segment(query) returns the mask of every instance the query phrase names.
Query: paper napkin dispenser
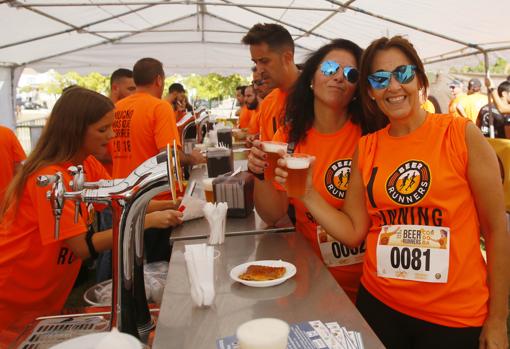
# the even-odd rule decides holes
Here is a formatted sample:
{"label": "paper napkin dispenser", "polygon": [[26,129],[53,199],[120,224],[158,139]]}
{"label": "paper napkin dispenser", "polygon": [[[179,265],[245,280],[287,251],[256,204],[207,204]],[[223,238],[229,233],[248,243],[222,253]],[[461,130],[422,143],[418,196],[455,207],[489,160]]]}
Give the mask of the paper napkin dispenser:
{"label": "paper napkin dispenser", "polygon": [[240,172],[231,178],[230,173],[221,175],[214,179],[213,184],[214,197],[216,202],[226,202],[228,206],[227,217],[246,217],[253,211],[254,205],[253,190],[254,192],[254,178],[252,174],[248,172]]}
{"label": "paper napkin dispenser", "polygon": [[211,148],[207,150],[206,159],[207,157],[207,163],[208,177],[212,178],[233,171],[233,156],[232,149],[226,148]]}

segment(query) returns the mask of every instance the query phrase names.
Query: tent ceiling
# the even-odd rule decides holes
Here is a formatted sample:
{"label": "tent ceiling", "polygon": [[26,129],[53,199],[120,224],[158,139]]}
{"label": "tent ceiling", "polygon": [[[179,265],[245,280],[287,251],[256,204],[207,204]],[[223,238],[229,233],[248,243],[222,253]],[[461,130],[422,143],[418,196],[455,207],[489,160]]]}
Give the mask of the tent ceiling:
{"label": "tent ceiling", "polygon": [[477,51],[476,47],[491,49],[508,57],[510,50],[510,38],[506,30],[501,30],[508,18],[507,0],[488,0],[482,10],[479,1],[465,0],[460,6],[458,1],[402,0],[352,0],[348,1],[326,0],[193,0],[184,1],[160,0],[0,0],[0,33],[0,64],[13,66],[26,65],[42,72],[52,68],[62,72],[72,70],[83,72],[97,71],[107,74],[119,67],[130,67],[140,58],[148,56],[161,59],[168,73],[247,73],[251,64],[248,49],[239,41],[252,25],[259,22],[279,22],[287,28],[295,40],[297,61],[303,60],[305,55],[332,39],[341,37],[353,40],[364,48],[374,39],[383,35],[405,34],[415,45],[422,58],[431,61]]}

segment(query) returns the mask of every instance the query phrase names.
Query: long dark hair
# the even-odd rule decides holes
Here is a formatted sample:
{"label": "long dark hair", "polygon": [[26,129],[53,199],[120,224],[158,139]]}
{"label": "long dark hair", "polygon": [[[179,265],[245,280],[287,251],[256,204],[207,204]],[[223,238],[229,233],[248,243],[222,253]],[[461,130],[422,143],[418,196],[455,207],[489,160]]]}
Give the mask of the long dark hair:
{"label": "long dark hair", "polygon": [[96,123],[109,112],[113,110],[114,106],[110,99],[96,92],[80,87],[72,87],[64,92],[57,101],[49,117],[37,144],[8,187],[0,207],[0,220],[13,202],[18,202],[23,192],[26,182],[30,176],[43,167],[71,160],[81,149],[89,125]]}
{"label": "long dark hair", "polygon": [[429,85],[423,64],[414,47],[408,40],[401,36],[396,35],[391,38],[383,37],[375,40],[368,46],[363,54],[361,63],[360,74],[359,88],[361,92],[361,100],[364,111],[368,118],[376,120],[384,120],[385,125],[389,123],[387,116],[380,110],[375,101],[370,97],[369,92],[371,87],[368,81],[368,77],[372,72],[372,64],[377,52],[395,48],[399,50],[409,59],[412,64],[416,66],[416,74],[419,83],[419,87],[426,91]]}
{"label": "long dark hair", "polygon": [[[314,119],[314,94],[310,86],[312,80],[321,62],[328,53],[334,50],[345,50],[353,55],[359,68],[361,62],[361,58],[363,51],[359,46],[350,40],[342,39],[336,39],[325,45],[310,55],[302,67],[301,73],[288,96],[285,114],[285,124],[289,134],[289,142],[293,142],[297,143],[305,138],[307,131],[312,127]],[[361,126],[363,133],[373,132],[378,128],[365,120],[360,103],[359,92],[359,87],[357,87],[352,99],[348,106],[348,112],[352,122]]]}

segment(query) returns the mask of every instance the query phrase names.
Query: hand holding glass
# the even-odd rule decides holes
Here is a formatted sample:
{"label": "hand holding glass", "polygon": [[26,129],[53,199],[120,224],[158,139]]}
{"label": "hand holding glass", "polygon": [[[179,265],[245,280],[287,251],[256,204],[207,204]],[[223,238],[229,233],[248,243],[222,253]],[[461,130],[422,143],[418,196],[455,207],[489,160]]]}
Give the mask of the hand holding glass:
{"label": "hand holding glass", "polygon": [[285,157],[286,166],[287,170],[286,187],[288,196],[297,198],[301,197],[305,194],[308,172],[312,158],[310,155],[298,153],[293,153],[295,154],[290,154]]}
{"label": "hand holding glass", "polygon": [[287,152],[288,143],[272,141],[261,141],[262,146],[262,150],[267,153],[267,158],[266,160],[268,164],[267,168],[265,169],[264,176],[266,180],[270,181],[274,180],[275,174],[275,170],[277,166],[277,162],[281,157],[280,152]]}

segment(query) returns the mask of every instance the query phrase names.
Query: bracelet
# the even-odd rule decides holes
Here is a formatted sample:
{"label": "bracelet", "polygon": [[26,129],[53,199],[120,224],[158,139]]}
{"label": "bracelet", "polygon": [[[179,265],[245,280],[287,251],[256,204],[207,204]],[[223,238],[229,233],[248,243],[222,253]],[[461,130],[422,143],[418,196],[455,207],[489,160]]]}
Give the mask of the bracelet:
{"label": "bracelet", "polygon": [[95,259],[98,257],[98,253],[95,248],[92,241],[92,237],[94,234],[93,228],[92,230],[90,227],[86,234],[85,239],[88,249],[90,257],[90,258]]}
{"label": "bracelet", "polygon": [[490,94],[491,93],[492,94],[494,92],[495,88],[494,87],[490,87],[488,90]]}

